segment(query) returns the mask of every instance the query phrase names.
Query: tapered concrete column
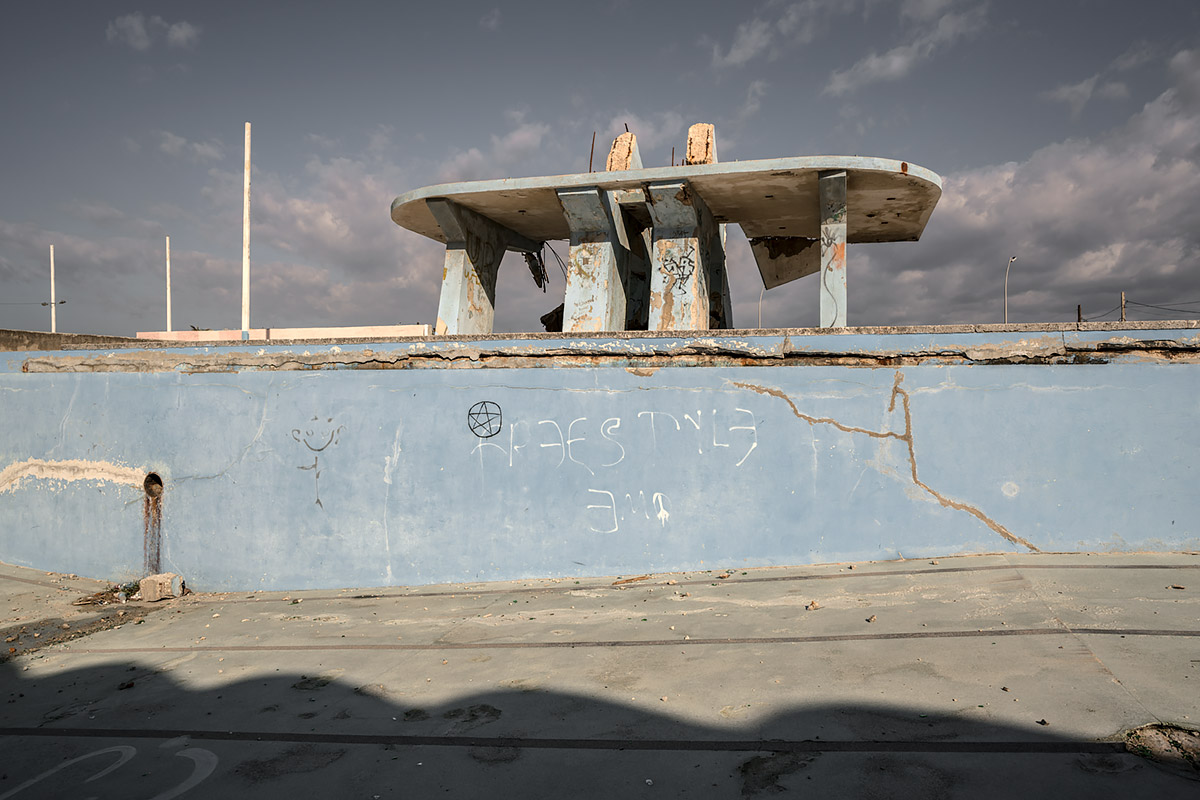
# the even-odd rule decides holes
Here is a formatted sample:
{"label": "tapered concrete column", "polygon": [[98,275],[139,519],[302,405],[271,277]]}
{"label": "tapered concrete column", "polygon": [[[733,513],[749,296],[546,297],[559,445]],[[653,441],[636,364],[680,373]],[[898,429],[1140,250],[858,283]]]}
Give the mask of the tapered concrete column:
{"label": "tapered concrete column", "polygon": [[820,327],[845,327],[847,323],[846,241],[847,237],[846,171],[820,173],[818,181],[820,220]]}
{"label": "tapered concrete column", "polygon": [[[649,286],[649,260],[648,254],[651,244],[650,228],[646,223],[645,195],[641,188],[614,190],[609,195],[620,215],[631,256],[628,273],[623,275],[626,300],[625,330],[645,330],[648,326],[650,293]],[[635,134],[625,131],[614,140],[606,162],[606,172],[643,169],[643,165]]]}
{"label": "tapered concrete column", "polygon": [[437,335],[492,333],[495,307],[495,290],[498,268],[507,249],[537,253],[540,245],[469,209],[445,199],[432,199],[425,201],[447,240],[441,293],[435,331]]}
{"label": "tapered concrete column", "polygon": [[650,184],[647,188],[650,202],[647,207],[653,221],[653,237],[651,250],[650,301],[649,330],[702,330],[728,326],[725,306],[728,301],[725,255],[720,229],[702,199],[684,182]]}
{"label": "tapered concrete column", "polygon": [[634,255],[630,250],[630,243],[622,213],[612,193],[592,187],[580,189],[561,189],[557,191],[571,234],[564,308],[563,332],[625,331],[627,305],[626,288]]}

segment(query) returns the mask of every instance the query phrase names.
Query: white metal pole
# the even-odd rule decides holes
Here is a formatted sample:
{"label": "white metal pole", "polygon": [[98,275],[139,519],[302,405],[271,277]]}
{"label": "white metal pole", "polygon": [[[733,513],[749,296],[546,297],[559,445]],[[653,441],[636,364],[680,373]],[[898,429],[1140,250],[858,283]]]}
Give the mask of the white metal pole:
{"label": "white metal pole", "polygon": [[251,122],[245,122],[244,188],[243,235],[243,251],[241,328],[245,339],[250,329],[250,216]]}
{"label": "white metal pole", "polygon": [[172,332],[172,309],[171,286],[170,247],[170,239],[167,235],[165,238],[166,262],[166,332]]}
{"label": "white metal pole", "polygon": [[1011,264],[1018,258],[1015,256],[1011,256],[1009,260],[1006,269],[1004,288],[1004,323],[1008,324],[1008,281]]}
{"label": "white metal pole", "polygon": [[56,334],[56,299],[55,276],[54,245],[50,245],[50,278],[51,300],[50,304],[51,312],[51,332]]}

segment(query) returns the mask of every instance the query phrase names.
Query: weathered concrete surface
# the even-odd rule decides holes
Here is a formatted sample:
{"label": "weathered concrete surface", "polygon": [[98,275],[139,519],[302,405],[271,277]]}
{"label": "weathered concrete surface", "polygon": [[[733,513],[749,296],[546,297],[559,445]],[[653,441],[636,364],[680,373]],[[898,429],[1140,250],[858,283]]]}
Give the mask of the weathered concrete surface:
{"label": "weathered concrete surface", "polygon": [[174,573],[157,573],[142,578],[139,583],[140,587],[141,599],[146,602],[156,602],[177,597],[182,594],[182,580],[180,576]]}
{"label": "weathered concrete surface", "polygon": [[83,345],[123,346],[133,344],[134,340],[128,337],[102,336],[87,334],[55,333],[5,329],[0,329],[0,351],[20,351],[65,349]]}
{"label": "weathered concrete surface", "polygon": [[848,221],[847,190],[847,173],[843,171],[828,171],[820,173],[818,195],[820,219],[820,323],[822,328],[845,327],[848,319],[847,306],[847,257],[846,252]]}
{"label": "weathered concrete surface", "polygon": [[697,123],[690,126],[687,137],[683,164],[688,165],[713,164],[718,163],[715,135],[715,126],[709,123]]}
{"label": "weathered concrete surface", "polygon": [[557,197],[570,228],[568,264],[564,301],[563,329],[570,334],[625,330],[629,298],[627,294],[632,272],[644,272],[643,260],[635,251],[640,236],[628,228],[626,219],[613,194],[593,187],[559,191]]}
{"label": "weathered concrete surface", "polygon": [[160,347],[0,353],[0,415],[17,421],[0,446],[0,552],[9,562],[130,581],[152,572],[177,571],[197,590],[373,585],[695,568],[714,559],[747,566],[992,551],[1175,550],[1200,548],[1200,507],[1191,473],[1200,438],[1196,403],[1200,338],[1195,330],[1128,326],[1123,330],[1081,328],[809,334],[737,332],[711,337],[524,337],[239,347]]}
{"label": "weathered concrete surface", "polygon": [[[1127,750],[1124,732],[1151,722],[1195,728],[1200,715],[1197,662],[1200,555],[1006,555],[747,570],[720,563],[703,572],[327,592],[203,595],[168,601],[143,621],[40,649],[0,665],[6,712],[0,725],[0,797],[148,797],[183,789],[182,797],[535,797],[570,791],[572,796],[757,797],[783,793],[829,797],[1195,797],[1200,772],[1157,764]],[[19,601],[29,584],[53,577],[0,566],[0,597],[32,624],[40,611]]]}
{"label": "weathered concrete surface", "polygon": [[[713,125],[701,123],[691,126],[681,165],[667,168],[643,169],[634,135],[627,132],[613,141],[604,172],[433,185],[410,192],[392,202],[392,218],[398,225],[448,245],[437,333],[488,333],[491,325],[456,326],[445,314],[447,299],[462,295],[461,244],[437,212],[438,204],[453,202],[535,242],[569,239],[570,247],[563,329],[572,332],[624,331],[632,277],[641,273],[637,261],[652,260],[651,330],[723,329],[733,327],[724,253],[725,223],[740,224],[747,235],[767,287],[811,273],[806,259],[795,257],[808,239],[820,244],[822,327],[845,327],[845,247],[847,243],[917,241],[941,194],[941,177],[908,162],[862,157],[804,157],[718,164]],[[635,217],[654,216],[655,243],[645,259],[638,252],[636,232],[626,229],[625,207]],[[703,300],[682,295],[679,315],[662,308],[673,300],[672,292],[663,293],[663,275],[669,285],[683,284],[698,274],[705,286],[687,285],[690,294],[705,289]],[[669,197],[686,197],[697,212],[684,222]],[[704,313],[697,325],[693,312],[710,303],[714,310],[711,321]],[[490,271],[477,271],[486,288]]]}
{"label": "weathered concrete surface", "polygon": [[447,241],[426,206],[426,198],[446,197],[477,211],[535,241],[563,240],[570,237],[570,227],[555,193],[595,187],[602,191],[636,190],[657,182],[686,181],[704,198],[719,222],[740,223],[749,238],[771,235],[819,237],[820,218],[817,201],[819,172],[845,170],[848,174],[848,206],[855,210],[847,221],[849,243],[915,241],[920,237],[942,192],[939,175],[917,165],[892,159],[842,156],[815,156],[687,165],[565,175],[440,184],[409,191],[393,200],[390,216],[398,225],[438,241]]}
{"label": "weathered concrete surface", "polygon": [[609,172],[636,169],[642,169],[643,165],[635,134],[628,132],[620,134],[614,141],[607,158],[605,170]]}
{"label": "weathered concrete surface", "polygon": [[75,575],[46,572],[0,563],[0,598],[4,599],[0,611],[0,663],[43,649],[51,644],[73,640],[101,630],[125,624],[138,624],[154,607],[135,601],[119,602],[113,584]]}
{"label": "weathered concrete surface", "polygon": [[434,217],[447,244],[437,319],[435,329],[437,334],[453,334],[490,333],[493,327],[496,277],[501,260],[508,249],[517,249],[532,253],[538,249],[537,245],[486,216],[444,198],[431,198],[425,202]]}

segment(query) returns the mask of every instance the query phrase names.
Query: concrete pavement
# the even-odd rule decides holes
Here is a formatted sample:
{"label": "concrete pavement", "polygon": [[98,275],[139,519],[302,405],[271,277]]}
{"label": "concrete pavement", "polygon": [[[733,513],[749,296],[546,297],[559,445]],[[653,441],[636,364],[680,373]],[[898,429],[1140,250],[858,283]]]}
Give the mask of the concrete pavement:
{"label": "concrete pavement", "polygon": [[[159,603],[77,607],[71,601],[105,584],[0,565],[1,626],[7,637],[0,689],[0,800],[10,797],[330,796],[347,798],[548,796],[751,797],[779,792],[862,797],[1009,797],[1019,793],[1068,797],[1151,791],[1159,797],[1195,797],[1200,784],[1183,751],[1157,760],[1151,734],[1127,747],[1125,731],[1152,723],[1200,729],[1200,554],[1004,555],[655,575],[524,581],[388,589],[195,595]],[[1174,733],[1185,752],[1196,741]]]}

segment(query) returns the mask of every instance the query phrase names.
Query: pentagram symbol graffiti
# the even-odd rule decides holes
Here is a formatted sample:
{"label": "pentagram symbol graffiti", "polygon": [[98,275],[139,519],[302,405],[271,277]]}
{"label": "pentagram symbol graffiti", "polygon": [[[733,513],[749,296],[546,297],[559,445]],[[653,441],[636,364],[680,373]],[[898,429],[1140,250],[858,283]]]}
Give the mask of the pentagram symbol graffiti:
{"label": "pentagram symbol graffiti", "polygon": [[471,432],[480,438],[490,438],[499,433],[502,427],[502,415],[500,407],[496,403],[489,401],[480,401],[472,406],[468,413],[468,422]]}

